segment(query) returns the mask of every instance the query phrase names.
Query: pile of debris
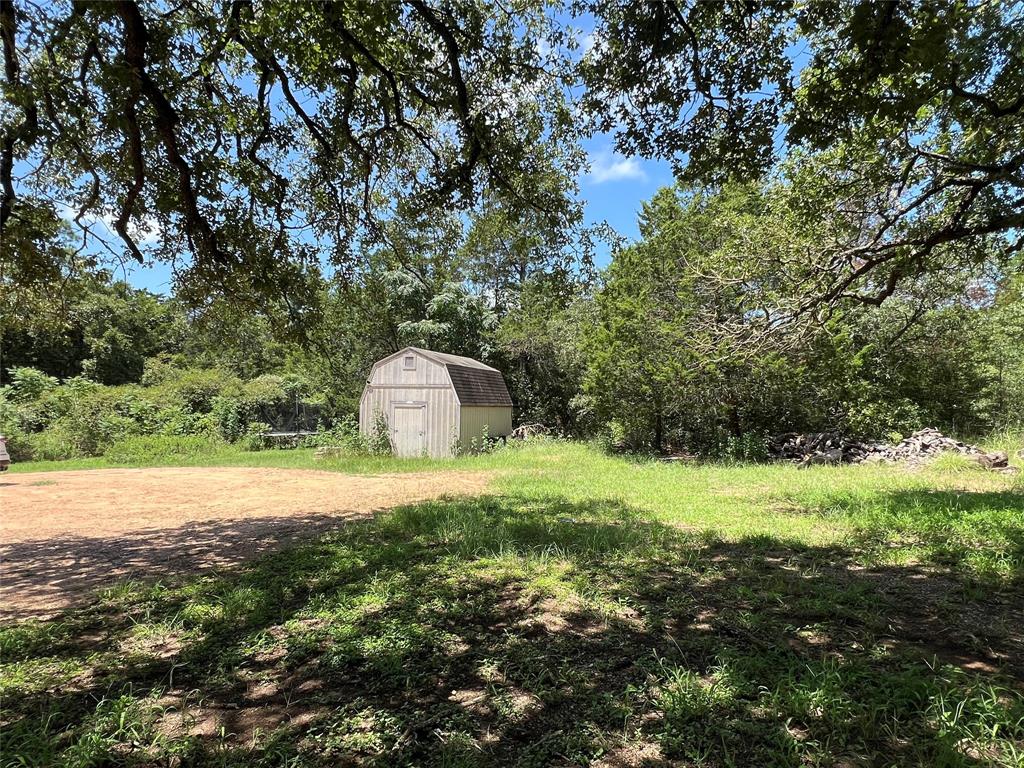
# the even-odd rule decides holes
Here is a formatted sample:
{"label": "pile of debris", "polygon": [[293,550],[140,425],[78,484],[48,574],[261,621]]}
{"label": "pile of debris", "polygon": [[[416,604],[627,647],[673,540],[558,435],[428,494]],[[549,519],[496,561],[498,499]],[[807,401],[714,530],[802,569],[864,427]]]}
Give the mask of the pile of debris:
{"label": "pile of debris", "polygon": [[832,432],[802,434],[798,433],[785,433],[772,438],[768,445],[769,452],[774,458],[795,461],[802,465],[876,462],[922,464],[943,453],[951,452],[966,456],[986,468],[1013,475],[1020,470],[1009,465],[1006,452],[986,452],[977,447],[946,436],[934,428],[924,428],[895,444],[857,440]]}
{"label": "pile of debris", "polygon": [[552,434],[551,429],[540,423],[534,423],[530,424],[523,424],[517,427],[509,434],[509,438],[515,440],[526,440],[537,437],[548,436]]}

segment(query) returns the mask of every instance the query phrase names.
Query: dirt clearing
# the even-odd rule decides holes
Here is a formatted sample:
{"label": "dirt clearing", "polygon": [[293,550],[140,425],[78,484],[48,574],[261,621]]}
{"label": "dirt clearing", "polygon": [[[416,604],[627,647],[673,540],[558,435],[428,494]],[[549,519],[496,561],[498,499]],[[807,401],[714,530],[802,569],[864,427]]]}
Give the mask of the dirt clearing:
{"label": "dirt clearing", "polygon": [[125,579],[156,581],[194,572],[234,566],[254,556],[386,508],[441,496],[475,494],[485,490],[487,474],[460,472],[358,476],[311,470],[239,468],[153,468],[10,474],[0,475],[0,556],[3,568],[0,583],[0,620],[49,615],[62,608],[87,601],[92,592]]}

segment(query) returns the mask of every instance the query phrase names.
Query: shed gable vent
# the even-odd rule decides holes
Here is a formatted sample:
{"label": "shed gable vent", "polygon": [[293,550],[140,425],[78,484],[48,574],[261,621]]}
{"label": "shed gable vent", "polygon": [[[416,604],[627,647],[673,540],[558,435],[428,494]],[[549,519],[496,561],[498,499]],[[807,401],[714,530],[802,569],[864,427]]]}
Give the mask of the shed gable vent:
{"label": "shed gable vent", "polygon": [[414,355],[410,355],[403,358],[403,370],[415,370],[416,366],[416,359]]}

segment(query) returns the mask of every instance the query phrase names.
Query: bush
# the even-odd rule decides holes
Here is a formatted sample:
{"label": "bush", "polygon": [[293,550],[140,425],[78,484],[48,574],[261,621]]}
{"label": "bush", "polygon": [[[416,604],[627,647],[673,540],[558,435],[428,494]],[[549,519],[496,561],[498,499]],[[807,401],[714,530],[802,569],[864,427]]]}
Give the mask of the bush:
{"label": "bush", "polygon": [[6,439],[6,447],[12,461],[17,462],[31,461],[36,460],[35,448],[32,435],[19,431],[7,431],[2,433]]}
{"label": "bush", "polygon": [[272,405],[286,401],[291,395],[284,378],[277,375],[265,374],[244,384],[241,397],[244,402],[254,405]]}
{"label": "bush", "polygon": [[151,387],[159,385],[177,378],[185,366],[167,354],[146,359],[144,363],[140,384],[145,387]]}
{"label": "bush", "polygon": [[154,403],[143,397],[140,388],[132,386],[122,387],[97,387],[81,387],[70,389],[62,394],[61,415],[51,421],[48,427],[40,433],[60,436],[67,444],[67,448],[60,452],[75,456],[94,456],[102,454],[111,444],[132,435],[156,432],[158,410]]}
{"label": "bush", "polygon": [[242,404],[236,398],[218,397],[213,400],[210,415],[219,436],[226,441],[234,442],[242,438],[245,433],[248,420],[246,410]]}
{"label": "bush", "polygon": [[237,444],[242,450],[249,451],[257,451],[264,450],[272,446],[266,435],[270,430],[270,425],[263,423],[254,422],[247,425],[245,432]]}
{"label": "bush", "polygon": [[78,449],[73,438],[61,427],[57,426],[40,432],[24,435],[20,440],[16,440],[14,444],[20,460],[49,461],[58,461],[79,457],[83,455]]}
{"label": "bush", "polygon": [[242,390],[242,383],[236,376],[219,369],[189,369],[179,372],[154,388],[166,406],[179,406],[193,412],[209,412],[212,408],[215,399],[219,397],[238,397]]}
{"label": "bush", "polygon": [[12,434],[21,430],[22,426],[21,409],[11,400],[7,397],[6,388],[0,388],[0,434]]}
{"label": "bush", "polygon": [[907,434],[919,428],[926,419],[920,407],[906,398],[885,398],[875,392],[875,399],[864,399],[858,402],[846,404],[845,429],[850,434],[865,438],[874,439],[883,438],[893,432]]}
{"label": "bush", "polygon": [[218,427],[214,414],[194,413],[178,406],[160,409],[155,416],[156,425],[155,432],[162,435],[192,435],[212,439],[217,438],[219,433]]}
{"label": "bush", "polygon": [[730,435],[725,440],[722,453],[727,458],[735,461],[748,462],[764,462],[769,459],[768,442],[764,435],[752,432],[745,432],[738,437]]}
{"label": "bush", "polygon": [[392,449],[390,429],[387,419],[381,411],[375,411],[373,423],[370,434],[366,440],[366,449],[370,455],[379,456],[386,456],[392,454]]}
{"label": "bush", "polygon": [[223,448],[224,444],[220,441],[200,436],[176,435],[137,435],[120,440],[110,446],[104,453],[104,457],[116,464],[138,464],[159,462],[165,459],[192,459],[215,454]]}
{"label": "bush", "polygon": [[10,399],[19,403],[25,403],[37,400],[46,392],[58,386],[58,380],[34,368],[28,367],[20,367],[9,370],[11,382],[10,389]]}
{"label": "bush", "polygon": [[[11,370],[12,386],[0,388],[0,434],[11,436],[12,453],[17,461],[61,459],[102,455],[112,446],[134,436],[198,437],[203,441],[237,442],[251,451],[270,447],[262,435],[271,428],[264,422],[276,423],[289,417],[308,384],[296,376],[264,375],[247,382],[222,369],[183,369],[171,358],[152,358],[147,364],[145,379],[148,385],[105,386],[80,376],[61,382],[30,367]],[[330,438],[359,451],[367,451],[353,423],[341,426]],[[302,400],[303,409],[310,402]]]}
{"label": "bush", "polygon": [[340,448],[347,452],[355,454],[364,454],[369,452],[366,438],[361,434],[357,420],[349,414],[329,428],[321,428],[318,432],[303,439],[302,443],[303,447],[325,447]]}
{"label": "bush", "polygon": [[492,438],[489,433],[489,425],[485,424],[482,429],[482,433],[479,438],[475,437],[471,438],[469,445],[467,449],[470,454],[478,454],[493,453],[503,445],[498,438]]}

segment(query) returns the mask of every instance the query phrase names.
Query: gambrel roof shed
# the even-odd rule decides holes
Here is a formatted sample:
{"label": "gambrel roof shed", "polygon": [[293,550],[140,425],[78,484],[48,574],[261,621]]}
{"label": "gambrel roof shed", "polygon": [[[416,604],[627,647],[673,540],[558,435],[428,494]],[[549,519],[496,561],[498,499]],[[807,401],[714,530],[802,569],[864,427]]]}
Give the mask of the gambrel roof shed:
{"label": "gambrel roof shed", "polygon": [[502,375],[498,370],[474,359],[412,347],[408,347],[397,354],[404,354],[408,351],[416,352],[445,366],[456,394],[461,404],[469,406],[512,406],[512,401]]}
{"label": "gambrel roof shed", "polygon": [[474,447],[485,437],[500,437],[511,433],[512,401],[500,371],[475,359],[413,347],[407,347],[373,364],[360,404],[360,426],[365,435],[379,428],[381,419],[387,422],[394,451],[399,456],[445,456]]}

